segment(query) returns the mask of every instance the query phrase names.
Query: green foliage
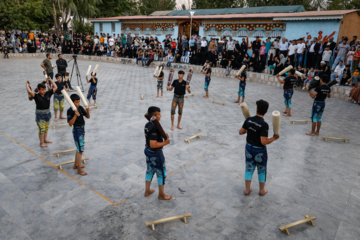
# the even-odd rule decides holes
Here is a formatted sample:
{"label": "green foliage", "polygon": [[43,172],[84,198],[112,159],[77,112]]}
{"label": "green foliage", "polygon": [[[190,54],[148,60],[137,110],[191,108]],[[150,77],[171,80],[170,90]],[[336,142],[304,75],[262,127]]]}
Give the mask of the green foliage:
{"label": "green foliage", "polygon": [[155,11],[174,10],[176,5],[176,0],[139,0],[138,5],[139,3],[139,7],[138,7],[140,15],[149,15]]}
{"label": "green foliage", "polygon": [[[318,0],[248,0],[247,2],[249,7],[271,6],[278,6],[297,5],[303,5],[306,10],[313,10],[312,2],[316,2]],[[324,0],[320,0],[321,2]]]}
{"label": "green foliage", "polygon": [[246,2],[245,0],[193,0],[193,3],[192,8],[197,9],[208,9],[227,8],[233,8],[244,7]]}
{"label": "green foliage", "polygon": [[52,10],[49,1],[45,0],[24,0],[20,1],[8,0],[0,0],[0,29],[10,30],[14,29],[29,30],[48,30],[53,25]]}
{"label": "green foliage", "polygon": [[84,34],[90,32],[94,32],[94,28],[92,23],[84,23],[80,20],[75,20],[74,23],[74,31],[78,33],[82,33]]}
{"label": "green foliage", "polygon": [[96,17],[113,17],[123,15],[134,15],[137,13],[136,9],[136,5],[135,1],[127,0],[103,0],[103,2],[96,5],[97,7]]}
{"label": "green foliage", "polygon": [[355,9],[360,9],[360,1],[358,0],[330,0],[332,1],[328,1],[328,10],[338,10]]}

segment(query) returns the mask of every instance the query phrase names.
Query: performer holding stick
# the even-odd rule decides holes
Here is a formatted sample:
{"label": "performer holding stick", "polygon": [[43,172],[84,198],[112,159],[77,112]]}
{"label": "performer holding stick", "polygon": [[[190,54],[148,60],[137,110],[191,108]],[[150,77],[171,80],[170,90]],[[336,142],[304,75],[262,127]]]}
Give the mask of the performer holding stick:
{"label": "performer holding stick", "polygon": [[54,110],[55,120],[53,121],[57,122],[58,121],[57,116],[57,112],[59,109],[60,107],[60,119],[66,119],[66,117],[63,117],[64,106],[64,97],[62,93],[60,92],[64,89],[67,91],[69,91],[69,89],[67,84],[68,83],[63,81],[63,77],[62,74],[59,73],[55,75],[56,80],[58,80],[55,83],[57,87],[57,89],[55,93],[54,94]]}
{"label": "performer holding stick", "polygon": [[[73,126],[73,136],[77,151],[75,155],[75,162],[73,168],[77,170],[77,174],[83,175],[87,175],[87,173],[81,169],[85,167],[81,163],[82,155],[84,151],[85,135],[85,123],[84,116],[89,119],[90,117],[90,108],[84,109],[80,104],[80,96],[77,94],[71,94],[70,98],[76,108],[74,112],[73,106],[67,110],[67,117],[69,126]],[[62,94],[67,95],[66,99],[69,101],[67,93],[63,90]]]}
{"label": "performer holding stick", "polygon": [[205,92],[205,96],[202,97],[207,98],[209,98],[209,95],[208,88],[210,84],[211,78],[211,68],[212,64],[210,61],[204,70],[204,67],[203,70],[200,72],[205,75],[205,83],[204,88]]}
{"label": "performer holding stick", "polygon": [[159,98],[159,92],[161,89],[161,94],[160,98],[164,97],[163,96],[163,83],[164,77],[163,66],[158,67],[160,68],[157,67],[157,68],[159,72],[158,74],[156,70],[153,76],[156,78],[157,78],[157,94],[156,98]]}
{"label": "performer holding stick", "polygon": [[[161,110],[157,107],[153,106],[148,108],[148,112],[147,115],[149,122],[146,123],[144,131],[146,143],[144,152],[146,157],[147,170],[145,177],[145,192],[144,196],[146,197],[155,192],[150,188],[151,182],[156,172],[159,189],[158,199],[163,200],[170,200],[173,196],[164,194],[165,179],[167,175],[166,173],[165,158],[163,153],[162,148],[170,143],[169,135],[165,134],[159,122],[161,118]],[[166,135],[164,139],[164,134]],[[157,125],[155,123],[156,121]]]}
{"label": "performer holding stick", "polygon": [[276,76],[279,82],[283,84],[284,94],[284,99],[285,107],[284,116],[291,117],[291,106],[292,108],[291,100],[293,93],[293,87],[297,80],[295,76],[294,77],[295,71],[295,70],[291,68],[288,73],[290,75],[283,80],[280,77],[280,73],[277,75]]}
{"label": "performer holding stick", "polygon": [[51,78],[47,79],[53,84],[53,88],[47,91],[46,90],[46,86],[44,82],[40,83],[34,91],[34,93],[30,88],[30,84],[28,81],[26,84],[26,88],[28,93],[31,97],[35,99],[36,107],[36,113],[35,111],[36,118],[36,122],[39,130],[38,133],[41,147],[47,147],[46,143],[53,143],[47,139],[47,134],[49,127],[51,116],[50,107],[50,103],[51,95],[56,92],[57,88],[56,84],[55,84]]}
{"label": "performer holding stick", "polygon": [[171,120],[172,124],[171,129],[172,131],[174,128],[174,117],[176,108],[178,105],[178,115],[179,113],[177,127],[178,129],[182,129],[181,125],[180,127],[180,122],[182,117],[182,113],[184,102],[184,97],[186,90],[190,93],[191,93],[190,87],[183,78],[184,78],[185,71],[182,70],[178,71],[178,75],[179,79],[174,80],[170,87],[168,86],[166,90],[171,91],[175,88],[174,92],[174,96],[172,101],[171,114]]}
{"label": "performer holding stick", "polygon": [[317,86],[313,92],[312,93],[310,89],[307,89],[308,92],[310,97],[314,99],[311,116],[312,126],[312,128],[310,132],[306,133],[306,135],[315,136],[315,135],[319,135],[319,132],[321,127],[322,119],[322,115],[325,108],[325,101],[326,97],[330,98],[331,96],[331,88],[327,84],[330,80],[329,76],[324,74],[320,76],[320,86]]}
{"label": "performer holding stick", "polygon": [[[245,96],[245,92],[246,82],[247,74],[245,70],[246,69],[246,65],[243,65],[236,76],[234,77],[240,80],[239,84],[238,97],[237,101],[233,102],[235,103],[239,103],[239,105],[244,102]],[[241,96],[242,98],[241,103],[240,100]]]}
{"label": "performer holding stick", "polygon": [[90,89],[89,87],[87,98],[89,102],[89,105],[91,105],[91,103],[90,98],[92,97],[94,101],[94,105],[96,106],[96,101],[97,87],[98,79],[96,77],[96,73],[92,72],[90,81],[88,80],[88,76],[86,76],[86,79],[87,83],[90,83]]}
{"label": "performer holding stick", "polygon": [[251,183],[252,177],[256,167],[257,167],[259,184],[259,195],[264,195],[268,192],[265,188],[266,177],[267,169],[267,151],[266,146],[279,138],[279,135],[274,133],[273,138],[268,138],[268,132],[269,128],[268,124],[264,120],[264,116],[267,112],[269,106],[268,102],[262,100],[256,101],[257,109],[257,115],[246,119],[242,127],[239,132],[240,136],[247,133],[245,152],[246,161],[245,174],[245,187],[244,194],[249,195],[251,191]]}

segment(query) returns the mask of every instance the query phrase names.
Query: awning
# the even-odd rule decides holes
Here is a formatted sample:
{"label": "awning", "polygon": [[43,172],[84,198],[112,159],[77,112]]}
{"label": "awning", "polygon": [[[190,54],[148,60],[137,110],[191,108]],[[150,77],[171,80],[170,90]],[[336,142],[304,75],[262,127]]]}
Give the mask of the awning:
{"label": "awning", "polygon": [[283,17],[273,18],[273,20],[289,21],[293,21],[310,20],[333,20],[342,19],[343,17],[343,15],[337,15],[335,16],[313,16],[291,17]]}

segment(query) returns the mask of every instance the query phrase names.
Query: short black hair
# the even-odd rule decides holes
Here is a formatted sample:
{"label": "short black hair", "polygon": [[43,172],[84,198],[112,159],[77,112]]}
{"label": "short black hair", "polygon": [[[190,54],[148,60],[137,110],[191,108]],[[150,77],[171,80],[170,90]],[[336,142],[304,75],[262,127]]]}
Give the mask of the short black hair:
{"label": "short black hair", "polygon": [[178,74],[184,74],[186,73],[182,70],[180,70],[179,69]]}
{"label": "short black hair", "polygon": [[96,76],[96,73],[91,72],[91,76]]}
{"label": "short black hair", "polygon": [[258,100],[256,103],[257,107],[257,113],[261,115],[265,115],[268,109],[269,105],[270,104],[266,101],[261,99],[262,100]]}
{"label": "short black hair", "polygon": [[295,74],[295,69],[291,69],[289,72],[293,75]]}
{"label": "short black hair", "polygon": [[48,53],[47,53],[46,56],[47,59],[48,57],[49,56],[52,54]]}
{"label": "short black hair", "polygon": [[63,54],[60,54],[62,53],[58,54],[58,57]]}
{"label": "short black hair", "polygon": [[154,113],[159,112],[161,112],[160,108],[155,106],[152,106],[148,108],[148,116],[152,117],[154,114]]}
{"label": "short black hair", "polygon": [[330,80],[329,76],[325,74],[322,74],[321,77],[320,77],[323,82],[328,83]]}
{"label": "short black hair", "polygon": [[62,74],[58,73],[55,75],[55,79],[57,79],[57,77],[61,76],[62,78]]}
{"label": "short black hair", "polygon": [[80,100],[80,99],[79,95],[74,93],[74,94],[71,95],[70,98],[73,102],[76,100]]}

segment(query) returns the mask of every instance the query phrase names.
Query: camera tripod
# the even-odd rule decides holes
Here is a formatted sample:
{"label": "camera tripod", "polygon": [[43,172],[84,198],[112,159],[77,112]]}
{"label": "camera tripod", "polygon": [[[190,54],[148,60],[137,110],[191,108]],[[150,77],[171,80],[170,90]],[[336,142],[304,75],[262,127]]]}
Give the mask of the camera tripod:
{"label": "camera tripod", "polygon": [[81,90],[84,91],[82,82],[80,72],[77,61],[77,56],[73,56],[73,59],[68,62],[71,62],[73,60],[75,60],[74,61],[70,77],[70,80],[69,81],[71,82],[73,76],[74,70],[75,67],[77,82],[78,86],[81,87]]}

